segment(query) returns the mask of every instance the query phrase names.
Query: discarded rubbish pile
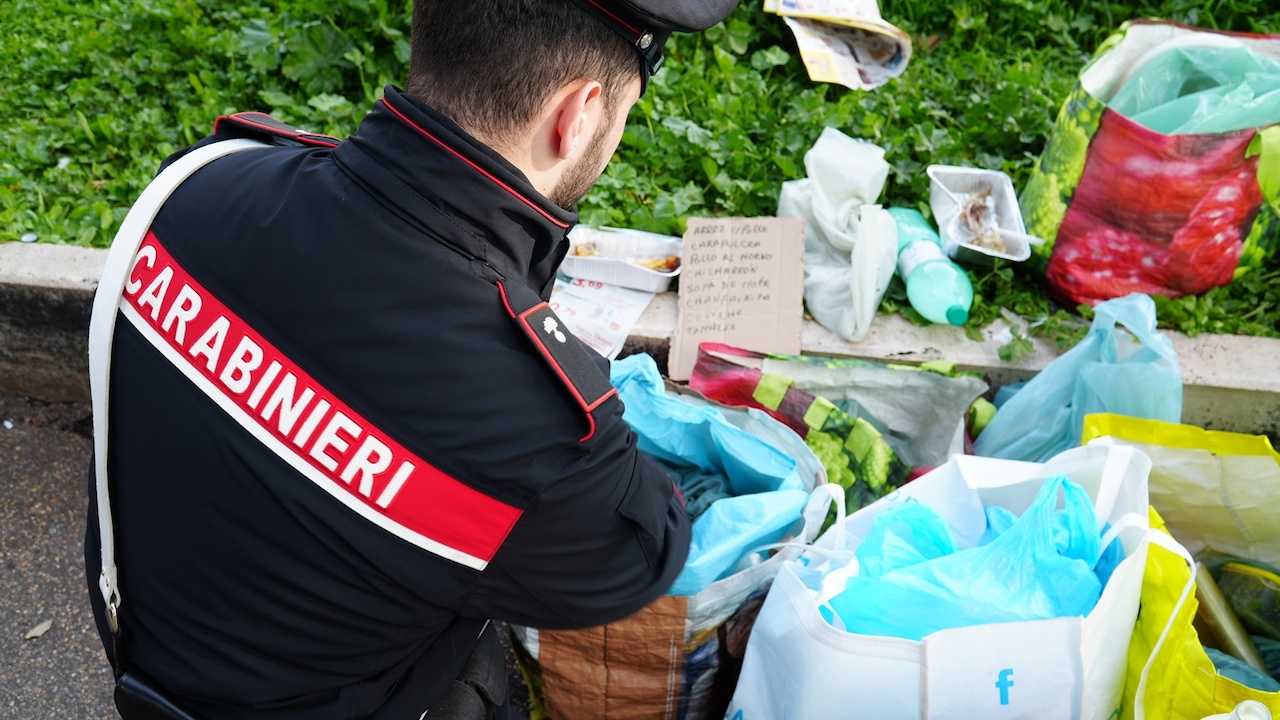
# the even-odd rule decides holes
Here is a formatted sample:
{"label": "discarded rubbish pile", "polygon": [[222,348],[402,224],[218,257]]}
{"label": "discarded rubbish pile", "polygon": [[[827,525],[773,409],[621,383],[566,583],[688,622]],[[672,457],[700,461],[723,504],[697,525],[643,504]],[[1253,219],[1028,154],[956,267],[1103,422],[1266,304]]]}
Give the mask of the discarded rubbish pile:
{"label": "discarded rubbish pile", "polygon": [[[612,374],[642,448],[668,467],[693,519],[694,539],[687,567],[667,596],[624,621],[582,631],[515,630],[535,718],[975,718],[1203,718],[1280,711],[1280,529],[1271,512],[1280,496],[1280,457],[1265,438],[1182,426],[1182,375],[1173,345],[1157,327],[1153,294],[1196,293],[1244,274],[1275,249],[1280,211],[1280,88],[1271,37],[1231,36],[1149,21],[1126,26],[1082,74],[1030,183],[1018,196],[1008,176],[996,170],[938,165],[927,168],[932,190],[917,208],[878,205],[890,172],[885,150],[829,127],[803,157],[807,177],[782,186],[777,217],[692,219],[664,278],[576,267],[556,295],[572,330],[609,357],[618,357],[629,328],[655,292],[675,282],[680,313],[666,369],[644,354],[617,360]],[[896,274],[918,315],[940,325],[964,325],[974,293],[963,268],[1022,262],[1043,272],[1056,297],[1094,305],[1086,337],[1026,382],[993,389],[984,377],[942,361],[913,367],[801,354],[800,321],[804,314],[851,343],[865,339]],[[599,255],[598,231],[581,229],[573,243]],[[787,18],[796,36],[830,31]]]}

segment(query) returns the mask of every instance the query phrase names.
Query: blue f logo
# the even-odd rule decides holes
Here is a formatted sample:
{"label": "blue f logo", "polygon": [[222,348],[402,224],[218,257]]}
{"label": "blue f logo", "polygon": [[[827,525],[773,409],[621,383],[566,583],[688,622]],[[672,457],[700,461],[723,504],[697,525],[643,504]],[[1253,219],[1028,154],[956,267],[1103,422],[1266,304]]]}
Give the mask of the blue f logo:
{"label": "blue f logo", "polygon": [[998,674],[998,679],[994,686],[999,690],[1000,696],[1000,704],[1005,706],[1009,705],[1009,688],[1014,687],[1013,674],[1013,669],[1001,669]]}

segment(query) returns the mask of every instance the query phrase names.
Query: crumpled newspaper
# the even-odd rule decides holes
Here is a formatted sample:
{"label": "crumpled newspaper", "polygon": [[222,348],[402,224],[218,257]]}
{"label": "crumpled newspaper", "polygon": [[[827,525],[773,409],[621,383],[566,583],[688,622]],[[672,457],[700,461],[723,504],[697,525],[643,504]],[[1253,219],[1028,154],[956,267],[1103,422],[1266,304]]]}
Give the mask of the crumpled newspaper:
{"label": "crumpled newspaper", "polygon": [[764,9],[783,17],[794,36],[811,81],[841,84],[852,89],[874,89],[905,72],[912,53],[912,43],[909,35],[899,28],[883,20],[876,0],[765,0]]}

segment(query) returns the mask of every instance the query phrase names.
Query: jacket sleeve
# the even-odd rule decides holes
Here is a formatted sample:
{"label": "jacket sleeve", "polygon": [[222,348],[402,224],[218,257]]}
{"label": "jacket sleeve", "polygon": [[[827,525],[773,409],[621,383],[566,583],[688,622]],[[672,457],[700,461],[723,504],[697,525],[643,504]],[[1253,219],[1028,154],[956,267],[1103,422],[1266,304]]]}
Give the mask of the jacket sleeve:
{"label": "jacket sleeve", "polygon": [[636,448],[636,436],[617,415],[604,433],[593,440],[586,461],[573,464],[576,470],[551,483],[527,509],[488,568],[480,574],[461,612],[546,629],[579,628],[605,624],[632,614],[668,590],[683,567],[689,550],[691,530],[684,504],[667,471]]}

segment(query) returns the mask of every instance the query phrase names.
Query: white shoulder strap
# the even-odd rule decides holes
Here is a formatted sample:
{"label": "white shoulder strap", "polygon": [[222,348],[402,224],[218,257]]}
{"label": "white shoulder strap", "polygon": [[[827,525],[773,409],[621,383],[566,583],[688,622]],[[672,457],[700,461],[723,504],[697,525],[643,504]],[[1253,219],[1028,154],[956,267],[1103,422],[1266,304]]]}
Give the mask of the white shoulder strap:
{"label": "white shoulder strap", "polygon": [[245,139],[233,139],[210,144],[190,152],[164,170],[152,181],[129,211],[111,245],[93,301],[89,337],[89,367],[93,420],[97,507],[101,544],[101,573],[99,585],[106,604],[109,623],[113,632],[118,632],[117,612],[121,603],[113,547],[113,525],[110,510],[107,476],[108,402],[111,347],[119,302],[135,254],[160,208],[178,186],[201,167],[215,159],[234,152],[271,146],[261,142]]}

